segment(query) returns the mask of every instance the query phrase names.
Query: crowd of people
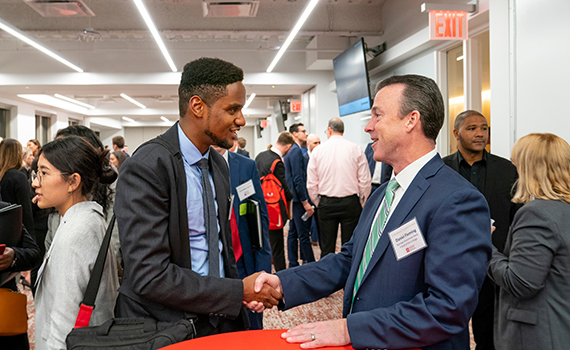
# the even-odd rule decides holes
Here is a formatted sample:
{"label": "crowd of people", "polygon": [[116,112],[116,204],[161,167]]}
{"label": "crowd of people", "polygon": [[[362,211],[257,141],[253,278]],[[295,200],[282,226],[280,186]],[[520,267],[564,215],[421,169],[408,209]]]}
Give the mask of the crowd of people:
{"label": "crowd of people", "polygon": [[[21,283],[33,290],[36,313],[36,349],[65,349],[65,338],[74,325],[107,225],[117,217],[90,325],[99,325],[111,318],[148,318],[171,323],[193,315],[197,337],[249,329],[263,329],[263,310],[277,306],[283,311],[344,290],[342,319],[299,325],[282,334],[286,341],[312,347],[351,345],[355,348],[420,349],[469,349],[469,323],[471,319],[476,349],[564,349],[570,338],[570,218],[570,144],[553,134],[539,133],[523,136],[513,145],[511,161],[488,152],[489,123],[479,111],[467,110],[455,117],[456,152],[442,159],[434,147],[444,119],[444,102],[435,81],[418,75],[391,76],[378,84],[366,131],[372,140],[365,150],[344,138],[344,122],[338,118],[329,119],[323,144],[317,134],[309,134],[302,123],[292,124],[269,148],[250,159],[245,140],[236,134],[246,123],[242,112],[246,97],[242,70],[229,62],[203,57],[185,65],[179,88],[180,120],[165,133],[144,143],[130,156],[122,136],[113,137],[112,150],[105,147],[90,128],[74,125],[57,131],[54,140],[44,145],[33,139],[24,146],[14,138],[0,141],[0,209],[14,203],[22,207],[22,233],[18,244],[7,246],[0,256],[1,287],[17,291],[15,272],[32,271]],[[1,349],[29,349],[27,334],[0,337]],[[316,261],[312,245],[318,245],[322,256]]]}

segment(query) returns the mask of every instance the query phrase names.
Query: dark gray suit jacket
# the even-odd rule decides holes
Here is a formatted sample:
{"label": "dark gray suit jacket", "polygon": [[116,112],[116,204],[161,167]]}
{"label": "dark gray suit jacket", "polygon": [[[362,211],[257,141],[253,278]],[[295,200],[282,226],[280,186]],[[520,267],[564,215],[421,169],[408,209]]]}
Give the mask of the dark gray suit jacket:
{"label": "dark gray suit jacket", "polygon": [[505,254],[500,253],[495,247],[489,266],[489,276],[501,289],[496,299],[495,320],[495,348],[503,350],[523,350],[528,349],[555,350],[569,349],[570,342],[570,204],[559,201],[536,199],[524,205],[516,214],[505,247]]}
{"label": "dark gray suit jacket", "polygon": [[[503,251],[509,228],[516,212],[521,206],[511,202],[511,191],[518,177],[516,168],[509,160],[487,153],[487,159],[485,179],[485,184],[483,194],[489,206],[491,218],[495,220],[494,225],[496,229],[492,236],[493,245],[498,248],[501,252]],[[442,159],[444,163],[459,173],[459,151]]]}
{"label": "dark gray suit jacket", "polygon": [[186,178],[178,136],[177,123],[158,139],[165,141],[174,155],[161,144],[153,143],[144,144],[122,165],[117,187],[115,207],[124,262],[124,275],[117,306],[118,317],[152,317],[161,321],[175,321],[183,318],[185,312],[201,315],[215,315],[234,320],[242,330],[248,324],[242,309],[243,285],[238,276],[232,245],[230,224],[228,218],[230,203],[229,173],[225,160],[216,152],[211,149],[209,163],[213,174],[218,204],[218,215],[221,232],[220,237],[223,243],[224,268],[228,279],[197,275],[191,268],[191,263],[186,198],[187,188]]}

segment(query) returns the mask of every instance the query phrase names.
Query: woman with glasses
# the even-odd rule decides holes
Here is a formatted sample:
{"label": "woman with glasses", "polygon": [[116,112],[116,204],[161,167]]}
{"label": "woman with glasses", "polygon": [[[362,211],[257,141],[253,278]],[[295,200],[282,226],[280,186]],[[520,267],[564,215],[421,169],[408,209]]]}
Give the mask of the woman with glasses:
{"label": "woman with glasses", "polygon": [[544,134],[530,134],[518,140],[512,150],[512,162],[517,168],[519,178],[513,202],[525,204],[514,216],[503,254],[494,248],[489,267],[489,277],[501,288],[496,296],[495,323],[495,348],[509,350],[539,349],[543,350],[568,349],[570,340],[570,144],[554,134]]}
{"label": "woman with glasses", "polygon": [[[96,185],[105,182],[106,152],[97,151],[82,138],[75,136],[61,137],[45,145],[39,153],[38,168],[32,184],[35,189],[37,203],[40,208],[55,207],[62,216],[61,221],[45,259],[38,278],[38,288],[36,294],[36,349],[64,349],[66,336],[74,326],[79,310],[79,305],[82,299],[105,233],[105,225],[102,207],[91,199]],[[109,250],[90,325],[99,325],[112,317],[118,285],[116,260],[113,251]]]}

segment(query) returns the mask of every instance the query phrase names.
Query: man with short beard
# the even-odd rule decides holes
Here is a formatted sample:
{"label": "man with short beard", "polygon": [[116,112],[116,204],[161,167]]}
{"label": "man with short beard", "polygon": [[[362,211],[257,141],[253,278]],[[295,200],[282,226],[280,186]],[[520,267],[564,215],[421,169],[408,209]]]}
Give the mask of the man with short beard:
{"label": "man with short beard", "polygon": [[254,293],[252,284],[255,274],[240,281],[233,250],[230,223],[230,193],[228,168],[222,156],[210,149],[211,144],[230,149],[237,136],[237,131],[246,124],[242,111],[246,97],[242,70],[229,62],[211,58],[201,58],[186,64],[179,88],[180,120],[165,133],[142,145],[122,166],[117,188],[115,210],[117,218],[124,264],[124,274],[115,311],[117,317],[133,318],[138,317],[152,318],[158,321],[175,322],[190,314],[198,316],[195,325],[197,336],[201,336],[247,329],[249,324],[242,302],[258,300],[268,307],[275,305],[280,294],[271,288],[266,288],[260,293]]}

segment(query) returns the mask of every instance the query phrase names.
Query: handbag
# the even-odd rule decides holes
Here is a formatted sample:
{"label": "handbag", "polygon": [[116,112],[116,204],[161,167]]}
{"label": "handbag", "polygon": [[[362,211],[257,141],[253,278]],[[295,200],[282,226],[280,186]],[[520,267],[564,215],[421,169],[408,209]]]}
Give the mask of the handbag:
{"label": "handbag", "polygon": [[114,214],[109,225],[92,272],[76,321],[75,327],[66,337],[67,350],[105,349],[110,350],[153,350],[193,338],[196,334],[195,323],[198,316],[186,313],[185,318],[173,323],[159,322],[150,318],[121,318],[111,319],[98,326],[88,326],[101,280],[108,249],[111,237],[112,229],[115,223]]}
{"label": "handbag", "polygon": [[24,294],[5,288],[0,288],[0,336],[12,336],[27,333],[28,318],[27,317],[27,298]]}

